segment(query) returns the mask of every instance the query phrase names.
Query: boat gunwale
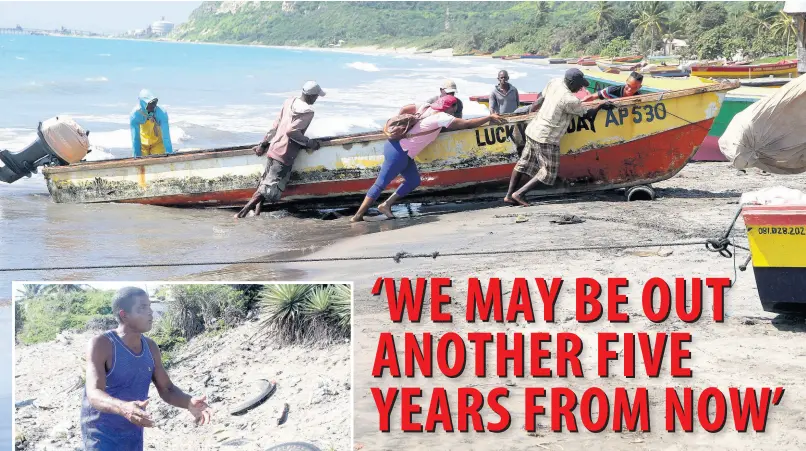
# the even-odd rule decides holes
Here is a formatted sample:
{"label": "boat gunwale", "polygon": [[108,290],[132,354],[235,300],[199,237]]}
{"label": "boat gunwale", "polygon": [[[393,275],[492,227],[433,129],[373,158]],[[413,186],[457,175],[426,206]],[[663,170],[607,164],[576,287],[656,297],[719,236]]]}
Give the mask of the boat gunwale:
{"label": "boat gunwale", "polygon": [[[43,168],[43,173],[46,177],[51,174],[58,174],[90,170],[148,166],[162,164],[169,164],[223,157],[233,157],[253,154],[254,144],[212,149],[206,149],[159,155],[155,155],[89,162],[81,162],[65,166],[52,166]],[[714,92],[726,92],[742,86],[739,82],[723,82],[676,90],[671,90],[612,100],[616,107],[622,107]],[[383,141],[389,138],[381,131],[375,131],[341,136],[316,138],[321,144],[320,148],[369,143],[375,141]],[[533,118],[537,113],[509,114],[501,116],[507,124],[522,122]],[[468,130],[453,130],[443,134],[463,132]],[[605,101],[585,103],[594,106]],[[483,128],[490,125],[485,125],[477,128]]]}

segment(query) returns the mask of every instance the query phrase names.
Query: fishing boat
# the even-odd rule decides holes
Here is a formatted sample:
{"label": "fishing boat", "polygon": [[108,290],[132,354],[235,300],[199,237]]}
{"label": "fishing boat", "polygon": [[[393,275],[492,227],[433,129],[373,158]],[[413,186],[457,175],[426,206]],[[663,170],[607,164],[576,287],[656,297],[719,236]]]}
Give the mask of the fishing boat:
{"label": "fishing boat", "polygon": [[602,72],[619,73],[623,71],[631,71],[639,67],[641,64],[622,64],[613,62],[609,60],[596,60],[596,65]]}
{"label": "fishing boat", "polygon": [[[737,87],[737,83],[714,83],[693,88],[616,100],[617,109],[599,112],[594,121],[584,118],[575,118],[560,143],[561,153],[558,179],[554,185],[541,187],[530,194],[534,196],[601,191],[650,184],[671,178],[683,168],[705,137],[721,107],[726,92]],[[230,148],[184,152],[174,154],[78,163],[44,168],[43,173],[52,199],[58,203],[122,202],[168,206],[242,206],[253,194],[264,169],[265,157],[257,157],[248,145]],[[518,144],[523,144],[524,130],[534,114],[504,116],[505,123],[443,133],[415,158],[423,178],[413,197],[460,191],[474,193],[490,185],[501,187],[507,184],[518,157]],[[377,176],[383,161],[384,133],[375,131],[338,137],[320,138],[322,147],[313,153],[301,152],[297,158],[281,203],[331,201],[351,205],[362,198]],[[386,191],[395,190],[400,182],[398,177]]]}
{"label": "fishing boat", "polygon": [[576,64],[582,66],[588,66],[588,67],[592,66],[596,66],[596,61],[588,59],[581,59],[576,61]]}
{"label": "fishing boat", "polygon": [[547,55],[535,54],[523,54],[519,56],[523,59],[544,59],[549,57]]}
{"label": "fishing boat", "polygon": [[616,57],[611,60],[615,63],[639,63],[645,58],[641,55],[634,55],[632,56]]}
{"label": "fishing boat", "polygon": [[[519,106],[530,105],[537,101],[540,96],[540,93],[519,93]],[[470,96],[469,99],[476,102],[481,104],[489,108],[489,95],[482,95],[480,96]],[[581,90],[574,94],[580,99],[584,99],[588,96],[588,92],[584,90]]]}
{"label": "fishing boat", "polygon": [[568,60],[564,58],[552,58],[548,60],[550,64],[566,64]]}
{"label": "fishing boat", "polygon": [[785,85],[794,79],[790,78],[768,77],[770,78],[743,79],[738,79],[742,86],[755,87],[775,87],[777,88]]}
{"label": "fishing boat", "polygon": [[[693,161],[726,161],[725,157],[719,150],[718,140],[734,116],[758,100],[768,97],[776,92],[776,88],[746,87],[742,86],[727,93],[724,102],[714,123],[696,155],[693,157]],[[692,76],[684,78],[644,77],[641,92],[660,92],[691,88],[705,84],[716,83],[712,80]],[[582,72],[590,82],[589,91],[594,92],[610,86],[623,85],[626,81],[627,74],[611,74],[586,70]]]}
{"label": "fishing boat", "polygon": [[522,55],[507,55],[509,56],[504,56],[500,58],[504,60],[508,60],[521,59],[522,57]]}
{"label": "fishing boat", "polygon": [[697,65],[691,66],[691,74],[695,76],[714,78],[756,78],[774,76],[797,76],[797,60],[784,60],[776,63],[753,65],[734,65],[712,66],[714,65],[703,66]]}

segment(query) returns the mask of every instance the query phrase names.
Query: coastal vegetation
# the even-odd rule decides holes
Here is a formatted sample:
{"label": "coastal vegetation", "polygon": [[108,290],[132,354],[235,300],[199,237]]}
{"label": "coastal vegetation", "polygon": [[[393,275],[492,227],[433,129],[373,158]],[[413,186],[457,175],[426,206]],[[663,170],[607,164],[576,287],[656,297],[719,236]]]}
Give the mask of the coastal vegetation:
{"label": "coastal vegetation", "polygon": [[[152,297],[152,308],[155,312],[155,323],[149,335],[162,349],[166,362],[170,364],[170,353],[175,348],[202,334],[217,334],[238,326],[250,318],[260,317],[262,330],[280,342],[291,344],[320,344],[350,337],[351,311],[351,288],[346,285],[281,284],[275,285],[240,285],[190,284],[186,285],[164,285],[158,288]],[[31,344],[55,340],[63,331],[107,330],[118,326],[110,308],[115,290],[103,290],[83,285],[55,284],[48,285],[26,284],[15,302],[15,335],[18,343]]]}
{"label": "coastal vegetation", "polygon": [[[585,55],[615,56],[633,53],[650,54],[676,53],[686,57],[704,59],[732,56],[741,49],[745,56],[762,57],[794,54],[796,30],[790,17],[781,12],[783,2],[606,2],[287,2],[205,2],[192,13],[188,21],[175,29],[170,38],[187,41],[321,47],[349,46],[412,47],[427,50],[452,48],[455,55],[469,53],[503,55],[530,53],[569,57]],[[687,46],[676,46],[682,39]]]}

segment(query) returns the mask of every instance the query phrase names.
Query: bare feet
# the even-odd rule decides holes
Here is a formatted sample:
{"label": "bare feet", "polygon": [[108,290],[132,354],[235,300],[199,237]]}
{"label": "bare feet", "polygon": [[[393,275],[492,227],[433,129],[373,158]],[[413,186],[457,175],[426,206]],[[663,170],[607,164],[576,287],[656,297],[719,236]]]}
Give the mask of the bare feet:
{"label": "bare feet", "polygon": [[513,200],[522,206],[529,206],[529,203],[522,199],[521,196],[516,193],[513,193],[512,198]]}
{"label": "bare feet", "polygon": [[504,203],[505,203],[511,206],[517,206],[518,204],[517,202],[510,197],[509,196],[505,196],[504,200],[503,198]]}
{"label": "bare feet", "polygon": [[389,219],[395,219],[395,217],[392,212],[390,207],[384,203],[378,205],[377,209],[382,213]]}
{"label": "bare feet", "polygon": [[358,216],[354,216],[350,218],[350,222],[353,223],[362,222],[364,221],[363,216],[359,217]]}

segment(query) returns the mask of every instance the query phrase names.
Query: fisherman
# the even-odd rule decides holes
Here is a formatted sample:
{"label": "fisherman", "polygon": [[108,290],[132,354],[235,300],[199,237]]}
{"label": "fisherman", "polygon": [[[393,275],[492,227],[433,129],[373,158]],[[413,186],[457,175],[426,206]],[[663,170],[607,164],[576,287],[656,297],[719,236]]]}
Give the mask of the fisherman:
{"label": "fisherman", "polygon": [[[436,102],[439,98],[443,96],[450,95],[455,97],[457,92],[457,87],[454,81],[450,80],[445,80],[442,85],[440,89],[440,95],[432,97],[425,102],[426,104],[430,105]],[[451,114],[456,118],[462,118],[463,110],[463,106],[462,101],[457,98],[457,105],[456,110]]]}
{"label": "fisherman", "polygon": [[515,112],[519,104],[519,94],[517,89],[509,83],[509,76],[507,70],[501,70],[498,74],[498,80],[499,84],[494,87],[489,97],[489,108],[491,113],[500,114],[507,114]]}
{"label": "fisherman", "polygon": [[132,138],[133,156],[138,157],[143,156],[169,154],[173,153],[170,135],[168,114],[163,108],[157,105],[159,99],[146,89],[142,89],[139,95],[139,106],[135,107],[130,116],[130,125]]}
{"label": "fisherman", "polygon": [[326,93],[316,81],[308,81],[303,85],[301,96],[294,96],[285,101],[277,118],[261,143],[252,150],[259,156],[267,154],[266,166],[258,187],[250,201],[236,214],[236,218],[244,218],[253,207],[256,216],[260,214],[261,207],[263,202],[275,203],[280,199],[290,177],[294,161],[300,150],[304,148],[309,153],[319,149],[321,143],[317,140],[308,138],[305,134],[314,116],[314,110],[312,106],[320,96],[324,97]]}
{"label": "fisherman", "polygon": [[632,72],[626,81],[626,85],[610,86],[595,93],[589,95],[582,101],[585,102],[600,100],[607,100],[632,96],[637,95],[642,86],[643,76],[642,74],[636,72]]}
{"label": "fisherman", "polygon": [[[590,85],[579,69],[572,68],[566,71],[564,79],[551,79],[540,96],[545,99],[538,112],[526,128],[526,145],[512,173],[510,184],[504,202],[513,205],[529,206],[522,196],[540,183],[551,186],[555,182],[559,167],[560,149],[560,140],[567,130],[573,116],[584,116],[593,120],[600,109],[610,110],[616,107],[609,100],[589,109],[584,106],[582,100],[573,94]],[[530,179],[519,190],[515,191],[523,179]]]}
{"label": "fisherman", "polygon": [[360,222],[368,209],[380,196],[382,192],[398,175],[402,175],[404,181],[388,199],[376,208],[389,219],[393,219],[392,206],[420,185],[421,178],[414,158],[431,143],[436,140],[443,129],[458,130],[480,127],[488,123],[494,124],[501,123],[502,119],[496,114],[474,119],[463,119],[453,116],[459,100],[450,94],[438,98],[433,104],[413,104],[404,106],[398,114],[421,114],[421,118],[411,129],[405,138],[398,140],[387,140],[384,146],[384,159],[377,180],[368,191],[364,200],[355,215],[351,218],[350,222]]}
{"label": "fisherman", "polygon": [[195,397],[186,394],[173,384],[162,363],[160,349],[153,340],[143,335],[152,329],[153,317],[149,296],[144,290],[134,287],[127,287],[118,291],[112,301],[112,310],[118,322],[118,327],[91,338],[86,355],[86,382],[80,418],[84,451],[143,451],[144,427],[153,427],[155,423],[146,409],[149,403],[148,396],[149,388],[152,381],[163,401],[171,405],[188,410],[200,425],[208,424],[211,419],[211,410],[207,404],[205,396]]}

